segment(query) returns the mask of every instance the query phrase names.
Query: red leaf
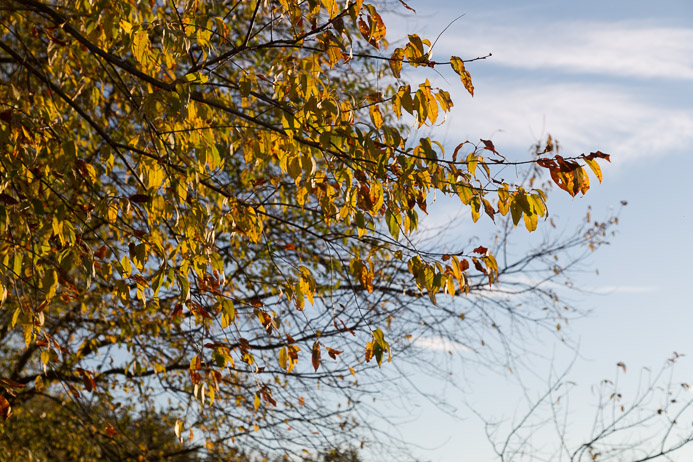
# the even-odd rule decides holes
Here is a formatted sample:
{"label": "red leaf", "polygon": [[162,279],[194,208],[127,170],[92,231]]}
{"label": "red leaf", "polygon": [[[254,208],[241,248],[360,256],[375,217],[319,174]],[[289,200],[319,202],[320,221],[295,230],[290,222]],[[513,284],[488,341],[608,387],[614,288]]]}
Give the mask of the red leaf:
{"label": "red leaf", "polygon": [[107,249],[105,245],[102,245],[98,250],[94,252],[94,256],[99,259],[104,259],[106,255],[107,251]]}
{"label": "red leaf", "polygon": [[197,314],[205,318],[209,319],[213,319],[213,317],[201,306],[197,305],[196,308]]}
{"label": "red leaf", "polygon": [[495,147],[492,141],[488,140],[485,140],[481,139],[480,141],[484,144],[484,148],[498,155],[499,155],[495,148]]}
{"label": "red leaf", "polygon": [[106,433],[109,438],[112,438],[118,434],[118,433],[113,426],[109,423],[108,423],[104,429]]}
{"label": "red leaf", "polygon": [[478,254],[486,255],[488,251],[488,249],[482,246],[476,247],[478,248],[473,249],[473,252],[480,253]]}
{"label": "red leaf", "polygon": [[177,303],[175,306],[173,311],[171,315],[172,318],[182,317],[183,315],[182,303]]}

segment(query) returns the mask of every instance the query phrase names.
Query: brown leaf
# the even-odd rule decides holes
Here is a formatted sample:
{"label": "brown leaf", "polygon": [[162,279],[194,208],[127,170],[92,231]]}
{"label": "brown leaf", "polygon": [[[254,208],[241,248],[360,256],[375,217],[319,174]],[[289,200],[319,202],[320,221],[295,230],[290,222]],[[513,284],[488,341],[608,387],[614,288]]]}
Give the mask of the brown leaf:
{"label": "brown leaf", "polygon": [[622,368],[624,373],[626,372],[626,365],[622,362],[618,362],[617,365],[618,367]]}
{"label": "brown leaf", "polygon": [[3,377],[0,377],[0,385],[6,388],[25,388],[25,385],[17,382],[11,379]]}
{"label": "brown leaf", "polygon": [[104,245],[94,252],[94,256],[99,259],[103,259],[106,257],[107,251],[107,247]]}
{"label": "brown leaf", "polygon": [[330,348],[331,347],[327,347],[328,353],[328,354],[331,358],[336,360],[338,355],[339,355],[343,352],[342,351]]}
{"label": "brown leaf", "polygon": [[557,166],[553,160],[548,158],[540,158],[535,162],[540,166],[546,168],[557,168]]}
{"label": "brown leaf", "polygon": [[19,201],[13,197],[5,193],[0,193],[0,201],[5,203],[6,204],[11,205],[15,205],[19,203]]}
{"label": "brown leaf", "polygon": [[485,255],[488,253],[488,249],[482,246],[480,246],[476,248],[472,251],[480,254]]}
{"label": "brown leaf", "polygon": [[402,0],[399,0],[400,3],[407,9],[415,13],[416,13],[416,10],[415,10],[408,5]]}
{"label": "brown leaf", "polygon": [[134,194],[129,196],[129,200],[136,203],[146,203],[150,201],[151,201],[151,196],[150,196],[146,194]]}
{"label": "brown leaf", "polygon": [[109,438],[112,438],[118,434],[118,433],[113,426],[109,423],[108,423],[104,429],[104,430]]}
{"label": "brown leaf", "polygon": [[485,274],[487,274],[487,270],[483,266],[476,258],[473,258],[473,262],[476,269],[481,272]]}
{"label": "brown leaf", "polygon": [[499,155],[495,148],[495,147],[492,141],[488,140],[480,139],[480,140],[484,145],[484,149],[488,150],[498,155]]}
{"label": "brown leaf", "polygon": [[0,112],[0,119],[8,124],[12,123],[11,122],[12,116],[12,111],[10,110],[8,111],[6,111]]}
{"label": "brown leaf", "polygon": [[320,365],[320,360],[321,354],[320,345],[318,341],[315,341],[312,348],[312,364],[315,370],[316,371],[317,371]]}
{"label": "brown leaf", "polygon": [[608,154],[602,153],[601,151],[591,152],[588,156],[585,156],[590,159],[598,158],[602,158],[610,162],[610,155]]}
{"label": "brown leaf", "polygon": [[174,308],[173,312],[171,313],[171,317],[174,318],[181,317],[183,316],[183,312],[182,305],[181,303],[177,303]]}

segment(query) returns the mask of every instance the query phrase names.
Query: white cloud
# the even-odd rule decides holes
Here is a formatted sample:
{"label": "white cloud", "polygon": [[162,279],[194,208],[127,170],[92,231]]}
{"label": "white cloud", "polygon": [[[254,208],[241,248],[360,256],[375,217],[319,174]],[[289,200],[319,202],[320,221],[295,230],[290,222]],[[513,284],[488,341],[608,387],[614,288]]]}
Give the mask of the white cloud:
{"label": "white cloud", "polygon": [[656,292],[658,288],[654,286],[640,286],[618,285],[612,286],[603,286],[595,288],[585,288],[586,291],[601,295],[622,294],[644,294]]}
{"label": "white cloud", "polygon": [[469,351],[469,348],[461,344],[442,337],[419,337],[413,341],[413,345],[419,348],[427,350],[440,351],[460,352]]}
{"label": "white cloud", "polygon": [[503,25],[469,24],[456,28],[461,32],[446,34],[436,47],[436,56],[460,55],[460,46],[468,53],[493,53],[492,63],[513,67],[531,69],[553,69],[563,71],[623,77],[676,79],[693,80],[693,29],[665,27],[641,22],[564,22],[549,24]]}
{"label": "white cloud", "polygon": [[[451,91],[456,106],[445,124],[434,132],[438,138],[444,137],[450,148],[467,139],[491,138],[504,153],[513,152],[525,157],[529,146],[549,133],[559,140],[567,153],[589,152],[598,149],[612,154],[614,163],[680,152],[693,145],[693,111],[688,103],[693,103],[693,95],[686,89],[693,77],[693,28],[672,28],[645,22],[595,22],[561,21],[548,24],[489,24],[465,18],[447,31],[436,46],[435,55],[439,60],[454,54],[467,58],[493,51],[492,59],[469,66],[477,90],[472,100],[454,75],[443,70],[445,78],[427,73],[433,84]],[[415,73],[411,75],[416,82],[424,77]]]}
{"label": "white cloud", "polygon": [[[610,84],[564,83],[547,84],[531,83],[516,84],[499,78],[480,80],[473,100],[455,85],[452,92],[456,107],[444,125],[436,129],[439,137],[445,136],[448,147],[466,139],[491,138],[503,153],[518,152],[525,156],[527,147],[550,132],[563,145],[565,152],[576,154],[598,150],[612,154],[614,163],[641,158],[664,155],[693,145],[693,110],[668,107],[655,100],[646,98],[629,88]],[[443,82],[439,86],[451,88]]]}

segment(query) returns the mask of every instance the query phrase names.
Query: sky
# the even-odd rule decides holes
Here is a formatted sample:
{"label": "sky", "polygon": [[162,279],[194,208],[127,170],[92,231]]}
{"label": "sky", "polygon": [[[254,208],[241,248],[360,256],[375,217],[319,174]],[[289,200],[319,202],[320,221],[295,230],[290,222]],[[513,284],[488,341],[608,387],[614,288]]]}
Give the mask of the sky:
{"label": "sky", "polygon": [[[687,1],[501,1],[408,0],[416,14],[384,15],[390,41],[413,32],[433,40],[454,17],[465,14],[438,39],[432,59],[445,60],[452,54],[466,59],[493,54],[490,58],[467,64],[476,88],[473,99],[466,93],[456,76],[447,70],[424,75],[435,85],[450,91],[456,106],[443,125],[435,129],[434,135],[449,147],[465,140],[492,139],[500,153],[518,158],[527,155],[530,146],[550,133],[568,155],[599,150],[611,154],[612,164],[602,165],[604,183],[594,183],[585,198],[552,198],[548,209],[557,222],[576,223],[590,204],[596,218],[626,200],[628,204],[620,213],[619,233],[589,261],[594,270],[575,279],[587,291],[577,302],[592,314],[573,323],[567,335],[580,344],[578,356],[565,351],[558,340],[542,339],[535,347],[556,353],[552,361],[536,365],[536,369],[511,376],[475,370],[473,374],[460,372],[464,367],[453,368],[453,381],[465,384],[465,395],[416,371],[409,371],[415,384],[425,390],[440,390],[455,410],[449,415],[420,400],[396,424],[400,436],[417,447],[414,454],[424,460],[440,462],[496,460],[479,421],[469,407],[470,401],[479,412],[509,421],[521,415],[526,401],[541,394],[552,371],[576,359],[566,378],[574,383],[571,420],[575,421],[574,435],[584,435],[580,409],[592,409],[593,385],[619,374],[622,385],[633,392],[643,371],[658,371],[674,353],[693,355],[693,303],[689,294],[693,273],[689,265],[693,258],[693,193],[691,187],[693,171],[693,2]],[[424,224],[444,223],[454,211],[443,200]],[[683,357],[672,380],[693,381],[693,362]],[[550,444],[551,435],[537,434],[534,444]],[[520,380],[530,389],[524,397]],[[421,347],[435,349],[435,341]],[[624,375],[618,362],[628,367]]]}

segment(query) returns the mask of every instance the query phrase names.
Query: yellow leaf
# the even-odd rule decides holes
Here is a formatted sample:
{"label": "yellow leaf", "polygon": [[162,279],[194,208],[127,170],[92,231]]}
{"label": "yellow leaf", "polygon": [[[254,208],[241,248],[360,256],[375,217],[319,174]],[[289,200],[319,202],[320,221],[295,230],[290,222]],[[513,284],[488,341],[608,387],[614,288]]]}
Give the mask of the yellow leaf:
{"label": "yellow leaf", "polygon": [[404,57],[404,52],[402,48],[397,48],[393,53],[389,61],[389,64],[395,78],[400,78],[402,66],[402,64]]}
{"label": "yellow leaf", "polygon": [[52,269],[47,270],[43,280],[43,287],[46,292],[46,299],[50,299],[55,296],[58,285],[58,276],[56,271]]}
{"label": "yellow leaf", "polygon": [[181,432],[182,434],[183,426],[183,422],[179,420],[176,420],[174,427],[174,432],[176,436],[182,444]]}
{"label": "yellow leaf", "polygon": [[133,54],[139,63],[145,65],[149,59],[149,50],[150,44],[147,32],[143,30],[139,30],[133,34],[131,47]]}
{"label": "yellow leaf", "polygon": [[279,359],[279,364],[282,369],[286,370],[288,366],[288,358],[287,349],[288,348],[284,347],[280,349],[279,356],[278,361]]}
{"label": "yellow leaf", "polygon": [[371,105],[369,109],[370,115],[371,120],[376,128],[376,129],[380,129],[383,123],[383,119],[382,114],[380,110],[379,105],[375,104]]}
{"label": "yellow leaf", "polygon": [[602,182],[602,173],[601,169],[596,160],[585,157],[584,159],[587,164],[595,175],[600,183]]}
{"label": "yellow leaf", "polygon": [[129,258],[127,256],[123,256],[121,260],[121,263],[123,271],[123,277],[127,279],[130,275],[132,271],[131,263]]}
{"label": "yellow leaf", "polygon": [[474,87],[472,83],[471,77],[469,73],[465,68],[464,63],[462,59],[458,57],[451,57],[450,62],[453,69],[460,77],[462,82],[469,93],[473,96],[474,94]]}
{"label": "yellow leaf", "polygon": [[107,216],[107,221],[112,224],[116,222],[118,215],[118,207],[117,203],[115,201],[108,203]]}

